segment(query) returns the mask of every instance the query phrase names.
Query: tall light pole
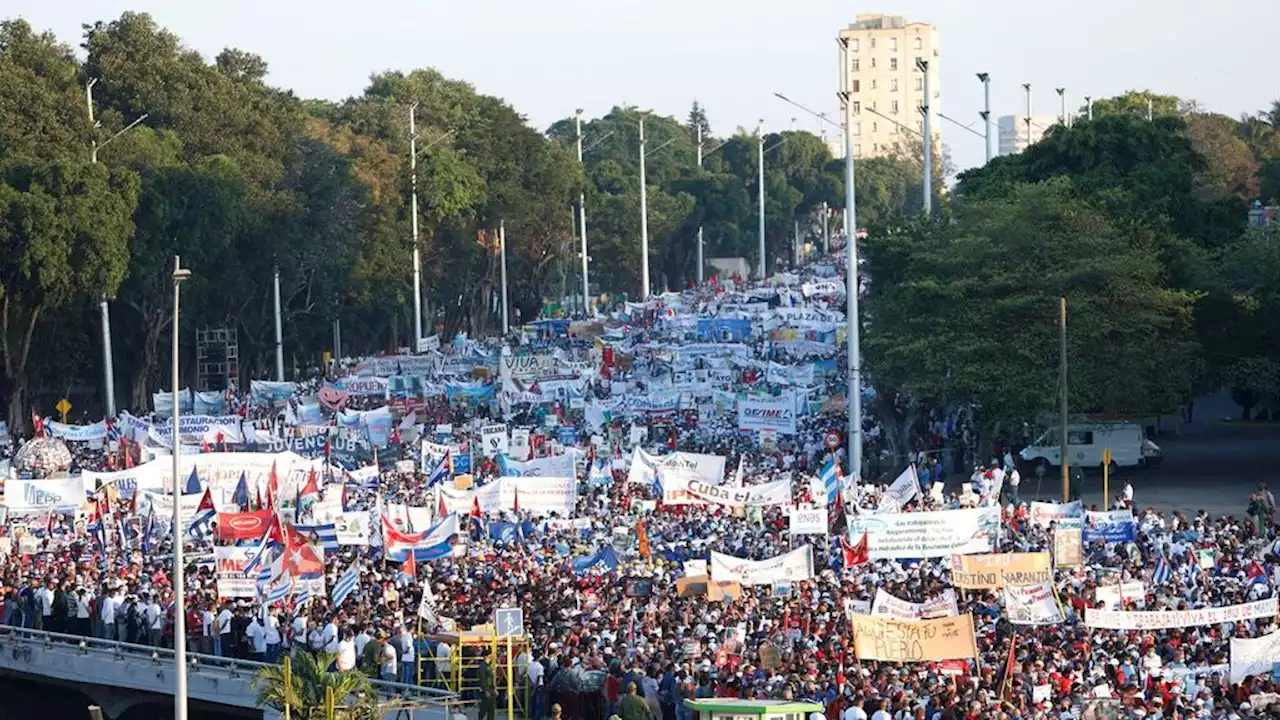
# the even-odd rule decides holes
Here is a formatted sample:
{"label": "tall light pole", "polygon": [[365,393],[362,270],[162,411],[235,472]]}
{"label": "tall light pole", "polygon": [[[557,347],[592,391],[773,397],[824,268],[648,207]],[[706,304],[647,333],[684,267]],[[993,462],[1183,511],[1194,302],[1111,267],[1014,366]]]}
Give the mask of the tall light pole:
{"label": "tall light pole", "polygon": [[1086,96],[1084,97],[1086,104],[1086,114],[1087,120],[1092,121],[1093,119],[1093,105],[1091,96]]}
{"label": "tall light pole", "polygon": [[853,109],[847,39],[839,37],[841,93],[846,160],[845,167],[845,189],[846,199],[845,222],[846,235],[847,351],[847,435],[850,475],[856,483],[860,483],[862,464],[860,338],[859,301],[855,171],[853,145]]}
{"label": "tall light pole", "polygon": [[[704,281],[704,251],[703,228],[701,222],[698,227],[697,240],[697,257],[696,280],[700,287]],[[696,126],[696,150],[697,164],[699,171],[701,171],[703,159],[703,149],[702,126],[701,117],[695,118]]]}
{"label": "tall light pole", "polygon": [[1023,86],[1025,94],[1026,113],[1025,115],[1026,137],[1026,149],[1030,147],[1032,143],[1031,137],[1032,119],[1032,108],[1031,83],[1024,83]]}
{"label": "tall light pole", "polygon": [[[114,417],[116,413],[113,358],[113,346],[111,333],[109,307],[109,299],[104,291],[101,297],[99,306],[103,341],[105,417]],[[86,83],[86,98],[89,118],[91,127],[91,163],[97,164],[97,151],[145,120],[150,114],[145,113],[101,144],[97,143],[96,134],[99,125],[95,118],[95,114],[92,90],[98,81],[96,77]]]}
{"label": "tall light pole", "polygon": [[180,287],[182,282],[190,278],[192,271],[181,267],[180,258],[175,255],[172,277],[174,290],[173,308],[172,367],[172,430],[171,434],[172,468],[171,488],[173,495],[173,557],[172,586],[175,598],[174,627],[175,687],[174,695],[175,709],[175,720],[187,720],[187,681],[185,615],[185,591],[183,550],[185,530],[181,522],[182,494],[180,464],[181,453],[180,440],[180,371],[179,367],[180,309]]}
{"label": "tall light pole", "polygon": [[765,206],[764,140],[762,129],[762,118],[757,126],[758,148],[758,223],[759,245],[759,261],[758,268],[759,278],[762,282],[766,276]]}
{"label": "tall light pole", "polygon": [[416,164],[416,112],[417,102],[410,104],[409,117],[410,161],[411,183],[411,235],[413,247],[412,256],[413,271],[414,313],[414,337],[410,352],[417,352],[419,343],[423,336],[422,315],[421,274],[421,261],[419,243]]}
{"label": "tall light pole", "polygon": [[500,255],[501,291],[502,313],[503,334],[504,338],[509,332],[509,308],[506,255],[505,232],[505,221],[500,219],[499,233]]}
{"label": "tall light pole", "polygon": [[822,206],[822,223],[823,251],[824,255],[830,254],[829,235],[829,210],[827,201],[823,201]]}
{"label": "tall light pole", "polygon": [[1068,127],[1068,120],[1065,93],[1065,88],[1056,88],[1055,90],[1060,100],[1060,111],[1059,122],[1064,127]]}
{"label": "tall light pole", "polygon": [[647,220],[647,199],[645,162],[646,148],[646,141],[644,133],[644,118],[642,114],[639,119],[639,172],[640,176],[641,228],[641,249],[642,253],[641,264],[642,285],[641,296],[643,301],[647,301],[650,291]]}
{"label": "tall light pole", "polygon": [[983,83],[984,93],[984,109],[980,114],[984,122],[985,159],[988,164],[993,158],[993,151],[991,133],[990,108],[990,80],[989,73],[977,73],[978,79]]}
{"label": "tall light pole", "polygon": [[[276,382],[284,382],[284,371],[282,337],[281,299],[280,288],[280,273],[277,263],[273,271],[273,295],[274,315]],[[416,352],[416,342],[412,351]]]}
{"label": "tall light pole", "polygon": [[923,74],[923,84],[924,100],[921,110],[923,117],[923,135],[922,139],[923,153],[923,211],[926,216],[931,215],[932,203],[932,139],[931,119],[932,115],[931,102],[931,85],[928,60],[916,60],[917,69]]}
{"label": "tall light pole", "polygon": [[[578,210],[581,240],[582,286],[584,315],[590,315],[589,288],[589,263],[587,247],[587,235],[585,215],[585,198],[584,193],[580,191]],[[576,148],[579,162],[582,167],[585,176],[585,166],[583,158],[583,138],[581,124],[582,109],[576,109],[575,114]]]}

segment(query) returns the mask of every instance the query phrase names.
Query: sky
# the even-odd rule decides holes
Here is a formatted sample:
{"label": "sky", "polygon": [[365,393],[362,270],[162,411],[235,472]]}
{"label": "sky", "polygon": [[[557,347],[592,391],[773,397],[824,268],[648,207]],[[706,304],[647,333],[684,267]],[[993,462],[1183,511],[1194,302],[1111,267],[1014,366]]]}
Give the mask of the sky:
{"label": "sky", "polygon": [[[1034,115],[1058,113],[1057,87],[1064,87],[1073,110],[1087,94],[1099,99],[1139,88],[1199,101],[1206,109],[1235,117],[1260,110],[1280,96],[1280,83],[1268,84],[1279,59],[1280,2],[1271,0],[1078,0],[1052,3],[1021,0],[905,0],[865,6],[837,0],[647,0],[364,0],[360,2],[281,0],[12,0],[0,6],[0,17],[18,16],[76,46],[84,23],[117,18],[124,10],[145,11],[209,59],[228,46],[262,55],[270,69],[268,81],[303,96],[339,100],[361,93],[372,73],[429,66],[510,103],[541,131],[580,108],[593,117],[624,103],[684,119],[694,99],[705,105],[713,131],[722,136],[763,119],[766,132],[797,128],[818,132],[818,121],[773,97],[779,92],[816,110],[837,117],[838,58],[835,37],[860,12],[881,12],[938,25],[941,45],[941,112],[981,132],[982,88],[974,73],[988,72],[992,79],[992,117],[1024,112],[1023,83],[1032,83]],[[981,164],[985,156],[982,138],[943,120],[942,137],[959,169]]]}

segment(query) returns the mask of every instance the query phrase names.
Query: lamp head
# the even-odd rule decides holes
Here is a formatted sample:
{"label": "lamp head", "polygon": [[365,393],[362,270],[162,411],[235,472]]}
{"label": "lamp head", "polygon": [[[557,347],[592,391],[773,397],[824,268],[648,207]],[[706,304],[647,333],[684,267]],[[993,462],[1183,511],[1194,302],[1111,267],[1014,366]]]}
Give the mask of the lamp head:
{"label": "lamp head", "polygon": [[984,72],[980,72],[982,73],[977,73],[977,77],[980,81],[985,83],[989,81],[989,74]]}

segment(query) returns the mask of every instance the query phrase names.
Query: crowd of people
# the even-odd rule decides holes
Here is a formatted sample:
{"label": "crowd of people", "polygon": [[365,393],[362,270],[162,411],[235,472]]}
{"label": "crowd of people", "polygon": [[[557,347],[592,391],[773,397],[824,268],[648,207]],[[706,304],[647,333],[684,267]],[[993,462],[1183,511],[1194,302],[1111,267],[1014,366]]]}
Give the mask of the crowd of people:
{"label": "crowd of people", "polygon": [[[299,582],[282,598],[271,598],[261,579],[251,597],[222,597],[215,546],[230,545],[214,523],[202,533],[186,532],[185,629],[196,652],[272,663],[295,648],[334,655],[334,670],[360,670],[377,679],[457,689],[460,662],[477,669],[464,694],[490,713],[502,688],[487,649],[457,647],[456,633],[493,623],[495,609],[519,607],[525,620],[516,680],[528,686],[527,718],[687,720],[686,700],[716,698],[805,700],[818,704],[828,720],[952,720],[1108,717],[1225,719],[1275,716],[1280,700],[1271,667],[1232,680],[1231,639],[1264,637],[1275,629],[1275,615],[1208,624],[1114,630],[1085,621],[1089,613],[1225,608],[1274,597],[1274,500],[1264,486],[1248,500],[1247,519],[1145,510],[1134,503],[1131,485],[1111,509],[1132,514],[1132,537],[1085,540],[1078,564],[1061,565],[1054,536],[1064,527],[1019,494],[1019,469],[1003,449],[968,475],[956,466],[973,461],[964,412],[934,412],[919,429],[918,457],[896,460],[891,475],[847,476],[844,352],[836,337],[843,304],[841,268],[834,262],[760,284],[720,282],[617,311],[598,323],[545,324],[516,338],[465,346],[498,370],[505,359],[553,356],[560,364],[541,376],[445,379],[428,373],[424,398],[350,398],[350,407],[324,410],[329,435],[351,434],[338,415],[361,416],[389,403],[395,416],[386,442],[360,441],[370,455],[344,468],[327,445],[292,482],[316,484],[316,495],[281,478],[277,488],[256,481],[217,516],[268,511],[287,529],[333,522],[319,508],[365,514],[364,539],[324,545],[322,583]],[[8,513],[1,566],[3,624],[163,647],[172,644],[174,597],[169,564],[173,540],[139,484],[130,491],[100,477],[86,505],[53,513]],[[878,515],[937,511],[991,507],[1000,519],[985,554],[1055,552],[1051,583],[1062,617],[1050,624],[1014,623],[999,589],[959,589],[949,616],[972,616],[974,653],[901,663],[860,657],[850,618],[869,614],[880,592],[917,605],[954,592],[952,556],[885,557],[864,531]],[[352,360],[267,402],[251,393],[229,394],[225,413],[240,417],[243,452],[316,432],[296,419],[320,389],[370,366]],[[481,507],[485,488],[517,473],[512,467],[567,456],[574,470],[573,497],[563,509],[521,506],[521,498]],[[710,484],[745,490],[790,482],[782,501],[722,503],[692,491],[675,498],[663,461],[679,453],[722,459]],[[74,472],[123,473],[146,465],[147,439],[107,435],[100,441],[67,440]],[[712,552],[751,562],[777,558],[807,546],[811,565],[792,581],[721,583]],[[795,397],[794,432],[744,427],[736,403]],[[451,515],[463,515],[445,553],[420,544]],[[793,513],[823,510],[825,533],[792,534]],[[881,426],[868,419],[864,444],[877,459],[894,455],[880,442]],[[502,423],[501,453],[484,446],[486,427]],[[712,341],[699,320],[726,320]],[[238,545],[259,552],[267,543],[251,537]],[[205,454],[229,449],[205,437]],[[281,550],[272,548],[258,564],[268,568]]]}

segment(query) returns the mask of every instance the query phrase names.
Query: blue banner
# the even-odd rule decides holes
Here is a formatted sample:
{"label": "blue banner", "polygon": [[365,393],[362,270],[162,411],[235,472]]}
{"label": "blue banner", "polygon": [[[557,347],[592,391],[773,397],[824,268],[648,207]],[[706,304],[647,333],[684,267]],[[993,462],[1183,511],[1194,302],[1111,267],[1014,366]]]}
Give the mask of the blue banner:
{"label": "blue banner", "polygon": [[1136,521],[1130,510],[1119,510],[1106,512],[1086,512],[1082,538],[1084,542],[1133,542],[1136,537]]}
{"label": "blue banner", "polygon": [[751,330],[751,322],[746,319],[716,318],[699,318],[697,322],[698,339],[702,341],[715,342],[744,342],[749,338]]}

